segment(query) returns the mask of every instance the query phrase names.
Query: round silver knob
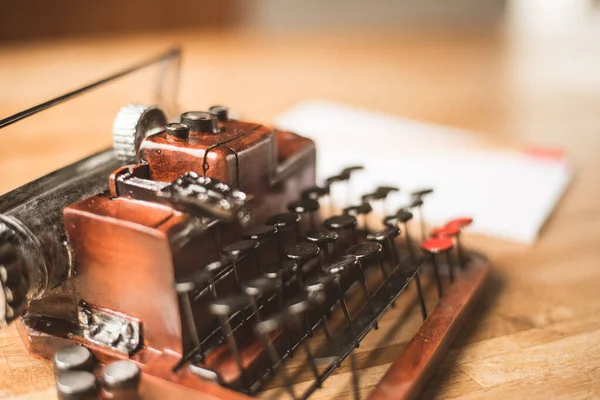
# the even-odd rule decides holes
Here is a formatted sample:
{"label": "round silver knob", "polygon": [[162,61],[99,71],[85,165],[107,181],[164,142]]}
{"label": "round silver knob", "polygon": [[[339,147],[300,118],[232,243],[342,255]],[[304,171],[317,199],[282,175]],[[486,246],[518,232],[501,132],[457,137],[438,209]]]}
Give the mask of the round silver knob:
{"label": "round silver knob", "polygon": [[163,130],[167,124],[167,118],[164,112],[156,106],[135,104],[130,104],[121,108],[116,117],[113,124],[113,147],[116,153],[118,159],[122,161],[124,165],[131,164],[139,163],[139,156],[138,152],[142,142],[145,137]]}

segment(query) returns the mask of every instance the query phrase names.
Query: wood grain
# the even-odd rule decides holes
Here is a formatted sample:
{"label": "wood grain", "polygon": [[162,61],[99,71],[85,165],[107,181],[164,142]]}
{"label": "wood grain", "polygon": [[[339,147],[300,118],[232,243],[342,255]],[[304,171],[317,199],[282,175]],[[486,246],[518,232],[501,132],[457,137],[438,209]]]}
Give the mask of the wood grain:
{"label": "wood grain", "polygon": [[[583,399],[600,397],[600,298],[597,294],[600,280],[600,204],[598,112],[600,108],[600,60],[598,27],[581,23],[547,33],[509,30],[459,34],[358,33],[269,37],[239,33],[227,35],[183,33],[169,36],[165,35],[39,43],[0,47],[0,114],[6,115],[97,77],[175,41],[182,43],[186,51],[181,99],[188,108],[205,108],[215,103],[225,103],[254,121],[265,122],[295,103],[308,98],[324,98],[418,119],[485,132],[485,137],[498,144],[520,146],[532,143],[565,148],[576,169],[576,178],[535,245],[527,247],[482,237],[465,236],[465,244],[485,251],[496,268],[492,282],[471,319],[421,397],[428,398],[550,398]],[[111,121],[120,104],[130,99],[134,83],[122,82],[129,92],[114,89],[68,104],[63,111],[49,111],[30,121],[4,130],[0,142],[0,191],[5,191],[110,144]],[[51,370],[47,363],[28,357],[13,326],[0,332],[0,396],[24,399],[48,399],[53,395]],[[369,392],[420,323],[418,308],[396,308],[380,322],[381,329],[370,334],[357,352],[362,391]],[[314,397],[320,399],[351,398],[349,365],[344,364]],[[280,393],[274,388],[264,395]]]}

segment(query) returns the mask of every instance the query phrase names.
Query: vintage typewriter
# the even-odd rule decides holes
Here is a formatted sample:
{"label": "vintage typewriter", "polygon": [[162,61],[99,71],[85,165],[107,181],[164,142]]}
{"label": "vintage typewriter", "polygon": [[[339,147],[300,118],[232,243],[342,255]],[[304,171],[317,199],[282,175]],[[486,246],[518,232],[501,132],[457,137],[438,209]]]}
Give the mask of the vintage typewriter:
{"label": "vintage typewriter", "polygon": [[[330,191],[352,184],[353,175],[361,170],[360,161],[321,182],[316,181],[315,143],[294,133],[231,118],[226,107],[216,106],[205,112],[185,112],[170,119],[159,106],[129,105],[122,108],[114,122],[114,147],[24,185],[0,198],[0,325],[18,320],[20,335],[31,353],[54,361],[58,396],[67,399],[111,398],[120,399],[246,399],[254,396],[301,399],[310,398],[344,363],[353,372],[351,392],[355,399],[403,399],[416,397],[451,344],[482,286],[490,265],[483,255],[460,246],[460,232],[471,223],[471,218],[456,218],[440,228],[428,230],[423,219],[414,222],[432,189],[413,192],[410,203],[384,216],[372,211],[398,188],[381,185],[352,204],[335,204]],[[423,319],[422,325],[374,386],[365,392],[361,387],[354,351],[402,297],[411,296]],[[2,127],[103,83],[156,62],[179,59],[178,49],[99,82],[2,121]],[[435,307],[427,307],[422,282],[434,286]]]}

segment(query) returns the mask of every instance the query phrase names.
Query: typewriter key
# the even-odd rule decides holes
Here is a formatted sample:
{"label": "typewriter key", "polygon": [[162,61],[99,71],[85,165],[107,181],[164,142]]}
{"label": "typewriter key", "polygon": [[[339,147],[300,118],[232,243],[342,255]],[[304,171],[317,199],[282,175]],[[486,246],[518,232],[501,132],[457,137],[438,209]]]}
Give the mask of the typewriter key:
{"label": "typewriter key", "polygon": [[[307,335],[312,337],[312,328],[309,321],[308,314],[308,310],[314,305],[321,302],[324,298],[324,296],[314,294],[303,293],[290,302],[287,307],[287,312],[291,318],[302,313],[304,315],[306,327]],[[318,370],[307,340],[301,340],[301,343],[304,347],[309,365],[316,379],[319,380],[319,375]]]}
{"label": "typewriter key", "polygon": [[301,215],[307,213],[309,214],[311,227],[313,230],[316,226],[316,213],[319,209],[319,203],[317,200],[309,199],[303,199],[290,203],[287,207],[290,212],[296,213]]}
{"label": "typewriter key", "polygon": [[241,258],[252,252],[254,256],[257,273],[260,273],[260,265],[258,257],[257,249],[259,245],[259,242],[254,240],[240,240],[222,248],[221,253],[222,254],[224,263],[232,263],[236,281],[239,286],[238,262]]}
{"label": "typewriter key", "polygon": [[211,274],[206,270],[199,270],[188,276],[184,277],[177,277],[176,280],[175,287],[180,299],[183,321],[187,329],[195,349],[198,349],[200,354],[200,358],[203,359],[204,353],[201,342],[199,338],[190,297],[191,292],[205,287],[211,280]]}
{"label": "typewriter key", "polygon": [[[330,286],[335,284],[335,276],[328,274],[326,275],[318,275],[309,279],[305,284],[304,291],[310,295],[316,295],[321,294],[325,295],[327,291]],[[322,316],[317,324],[317,325],[321,325],[328,341],[333,341],[325,320]]]}
{"label": "typewriter key", "polygon": [[[370,258],[377,254],[379,255],[381,263],[382,272],[385,280],[387,278],[387,274],[384,268],[383,260],[381,256],[381,250],[382,248],[380,244],[372,242],[364,242],[349,248],[346,252],[347,255],[355,258],[357,262],[361,286],[367,303],[372,304],[372,299],[368,289],[365,276],[365,271],[366,267],[363,263],[366,259]],[[375,329],[378,329],[378,323],[374,324]]]}
{"label": "typewriter key", "polygon": [[327,229],[342,232],[347,230],[351,230],[352,237],[353,239],[353,243],[356,244],[358,240],[356,233],[356,228],[357,222],[356,218],[350,215],[336,215],[338,216],[333,216],[325,220],[324,224]]}
{"label": "typewriter key", "polygon": [[300,242],[293,245],[289,245],[284,247],[284,252],[287,258],[291,260],[295,263],[296,270],[296,274],[298,283],[301,290],[303,286],[302,270],[302,266],[309,260],[317,256],[320,252],[319,247],[312,243]]}
{"label": "typewriter key", "polygon": [[368,203],[364,203],[357,206],[352,206],[348,207],[343,210],[343,214],[357,217],[362,214],[363,222],[363,231],[369,231],[368,224],[368,214],[373,210],[372,206]]}
{"label": "typewriter key", "polygon": [[456,218],[450,221],[446,225],[446,227],[458,227],[459,231],[455,236],[456,240],[457,254],[460,266],[464,267],[467,261],[467,260],[464,254],[460,240],[460,234],[464,228],[472,224],[473,219],[469,217],[462,217],[460,218]]}
{"label": "typewriter key", "polygon": [[284,213],[278,214],[272,216],[267,219],[266,224],[271,225],[276,227],[278,231],[276,235],[278,242],[278,246],[280,253],[280,259],[284,259],[285,255],[283,247],[283,237],[282,237],[284,230],[294,228],[296,232],[296,241],[300,241],[300,228],[299,224],[302,218],[300,214],[294,213]]}
{"label": "typewriter key", "polygon": [[310,188],[306,189],[301,192],[301,198],[306,199],[318,200],[330,194],[330,188],[327,186],[315,186]]}
{"label": "typewriter key", "polygon": [[[287,326],[287,319],[290,317],[286,311],[282,311],[276,315],[269,318],[255,325],[255,331],[261,340],[263,347],[267,350],[273,370],[280,360],[280,359],[275,348],[270,339],[270,334],[276,330],[282,327],[288,336],[288,349],[291,358],[292,356],[291,349],[291,345],[289,341],[289,330]],[[287,390],[292,398],[293,400],[297,399],[290,379],[284,366],[281,367],[279,373],[282,377]]]}
{"label": "typewriter key", "polygon": [[340,284],[341,276],[345,270],[355,263],[354,257],[343,257],[336,260],[330,264],[326,265],[323,269],[324,272],[331,275],[335,277],[335,282],[337,287],[340,304],[342,309],[348,325],[351,325],[352,321],[345,299],[344,293],[342,289]]}
{"label": "typewriter key", "polygon": [[437,284],[439,297],[443,296],[442,295],[442,287],[441,278],[439,274],[439,262],[436,256],[437,254],[449,251],[453,247],[453,243],[451,239],[443,237],[436,238],[430,238],[424,241],[421,245],[422,250],[427,253],[431,256],[432,263]]}
{"label": "typewriter key", "polygon": [[214,315],[218,317],[220,322],[222,332],[227,341],[241,375],[242,386],[247,390],[248,384],[237,344],[231,328],[230,317],[234,314],[242,310],[250,304],[250,299],[245,296],[232,296],[215,300],[209,304],[209,311]]}
{"label": "typewriter key", "polygon": [[335,242],[339,237],[338,233],[334,231],[326,230],[312,230],[305,233],[305,238],[306,240],[319,246],[322,251],[323,261],[327,260],[329,257],[329,244]]}
{"label": "typewriter key", "polygon": [[280,284],[280,280],[264,277],[260,277],[244,282],[242,285],[242,291],[249,297],[251,305],[255,314],[257,322],[261,322],[261,318],[257,300],[267,293],[279,292]]}
{"label": "typewriter key", "polygon": [[417,254],[416,254],[412,238],[409,231],[408,221],[409,221],[413,218],[413,214],[405,209],[402,208],[397,211],[395,215],[398,219],[402,225],[404,232],[405,232],[406,244],[409,256],[413,264],[417,263]]}
{"label": "typewriter key", "polygon": [[424,197],[432,193],[433,193],[433,189],[426,188],[428,189],[423,189],[415,191],[411,193],[413,199],[411,203],[411,208],[417,208],[419,214],[419,218],[421,227],[421,231],[422,241],[426,240],[428,235],[427,233],[427,229],[423,212]]}

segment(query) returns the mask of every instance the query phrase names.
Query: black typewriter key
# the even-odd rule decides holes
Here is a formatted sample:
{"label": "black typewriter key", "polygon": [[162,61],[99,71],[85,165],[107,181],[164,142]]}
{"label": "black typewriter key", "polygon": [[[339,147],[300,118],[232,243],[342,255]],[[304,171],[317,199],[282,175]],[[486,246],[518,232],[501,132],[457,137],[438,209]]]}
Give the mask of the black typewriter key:
{"label": "black typewriter key", "polygon": [[441,278],[439,272],[439,263],[437,255],[447,252],[451,250],[453,246],[453,242],[450,238],[442,237],[438,237],[434,238],[430,238],[421,243],[421,249],[429,255],[432,261],[435,276],[437,284],[439,297],[443,296],[442,295],[442,285]]}
{"label": "black typewriter key", "polygon": [[364,170],[364,166],[360,165],[353,165],[355,166],[351,166],[344,168],[340,174],[342,176],[348,176],[350,181],[350,182],[347,186],[347,204],[351,204],[353,197],[354,193],[351,179],[352,177],[356,172]]}
{"label": "black typewriter key", "polygon": [[209,312],[219,318],[222,332],[227,341],[241,375],[241,379],[244,389],[247,389],[248,384],[237,344],[230,323],[230,317],[250,305],[250,300],[244,295],[221,298],[213,301],[209,305]]}
{"label": "black typewriter key", "polygon": [[336,215],[338,216],[333,216],[325,220],[324,223],[325,227],[330,230],[342,232],[344,231],[351,230],[352,240],[355,244],[359,241],[356,234],[356,228],[357,222],[357,218],[350,215]]}
{"label": "black typewriter key", "polygon": [[65,372],[77,370],[92,371],[95,365],[95,361],[92,352],[82,345],[74,344],[65,347],[59,350],[54,354],[53,361],[53,366],[55,377]]}
{"label": "black typewriter key", "polygon": [[260,254],[259,258],[263,263],[266,261],[272,261],[277,259],[273,253],[273,247],[269,243],[270,239],[276,239],[277,232],[278,232],[276,227],[272,225],[260,225],[244,231],[241,235],[242,239],[249,240],[254,240],[259,242],[259,247],[256,252]]}
{"label": "black typewriter key", "polygon": [[[332,215],[335,211],[335,207],[334,206],[333,199],[339,200],[340,197],[339,194],[336,197],[335,193],[339,193],[339,188],[340,184],[349,181],[351,173],[341,173],[337,175],[331,176],[326,179],[326,184],[330,189],[330,202],[331,204],[330,211]],[[347,197],[349,194],[350,187],[351,186],[347,185],[347,189],[348,191],[346,195]],[[345,200],[349,203],[351,201],[350,197]],[[338,188],[338,190],[334,193],[334,188]]]}
{"label": "black typewriter key", "polygon": [[260,264],[258,258],[257,249],[259,245],[259,242],[254,240],[240,240],[222,248],[221,253],[222,254],[224,263],[232,263],[236,281],[239,286],[240,281],[238,268],[238,264],[241,258],[251,253],[254,255],[256,269],[259,274],[260,272]]}
{"label": "black typewriter key", "polygon": [[276,235],[278,243],[279,253],[280,259],[285,259],[285,254],[283,250],[284,244],[284,233],[289,229],[295,229],[295,237],[294,241],[300,241],[300,227],[301,215],[296,213],[283,213],[281,214],[277,214],[272,216],[267,219],[266,224],[276,227],[278,231]]}
{"label": "black typewriter key", "polygon": [[301,193],[301,198],[306,199],[318,200],[330,194],[330,188],[327,186],[316,186],[303,190]]}
{"label": "black typewriter key", "polygon": [[430,188],[424,188],[426,189],[422,189],[415,191],[414,190],[411,194],[411,196],[416,197],[423,197],[432,193],[433,193],[434,190]]}
{"label": "black typewriter key", "polygon": [[395,216],[400,222],[405,233],[406,243],[410,259],[413,263],[417,263],[417,257],[413,243],[412,237],[411,236],[409,230],[408,222],[413,218],[413,214],[405,209],[401,209],[396,212]]}
{"label": "black typewriter key", "polygon": [[138,391],[141,375],[141,371],[139,367],[134,361],[128,360],[118,360],[108,365],[103,369],[102,376],[102,382],[104,390],[109,393],[111,399],[120,400],[133,400],[139,398]]}
{"label": "black typewriter key", "polygon": [[203,360],[204,352],[199,338],[190,297],[192,292],[205,287],[211,280],[211,275],[207,270],[203,269],[184,277],[177,277],[176,280],[175,287],[179,297],[185,325],[193,345],[193,350],[198,350],[201,358]]}
{"label": "black typewriter key", "polygon": [[[307,325],[307,335],[311,336],[312,330],[308,317],[308,310],[312,307],[323,300],[324,296],[320,295],[310,295],[306,293],[303,293],[287,304],[287,312],[292,319],[302,313],[305,317],[305,322]],[[301,343],[304,347],[309,365],[316,379],[319,380],[319,375],[318,370],[307,340],[301,340]]]}
{"label": "black typewriter key", "polygon": [[323,269],[324,273],[332,275],[335,279],[335,283],[337,287],[340,304],[347,322],[350,325],[352,321],[345,299],[344,293],[340,284],[341,277],[347,268],[350,268],[355,262],[354,258],[348,257],[343,257],[327,265]]}
{"label": "black typewriter key", "polygon": [[265,240],[274,236],[277,232],[277,228],[272,225],[260,225],[253,228],[246,230],[241,235],[242,238],[248,240],[253,240],[261,242]]}
{"label": "black typewriter key", "polygon": [[433,193],[433,189],[426,188],[420,190],[414,191],[410,194],[413,198],[411,204],[411,208],[417,208],[419,215],[420,224],[421,228],[421,235],[423,241],[427,239],[428,235],[423,211],[424,197],[429,195]]}
{"label": "black typewriter key", "polygon": [[281,280],[273,279],[266,277],[259,277],[254,279],[247,281],[242,284],[242,291],[249,297],[252,308],[258,322],[261,321],[258,305],[258,300],[262,297],[271,293],[278,293],[280,288]]}
{"label": "black typewriter key", "polygon": [[[365,259],[370,258],[381,251],[381,247],[378,243],[368,242],[363,242],[348,249],[346,253],[347,255],[355,258],[357,262],[361,286],[367,303],[371,304],[371,298],[366,281],[365,274],[366,265],[364,265]],[[377,328],[377,324],[375,327]]]}
{"label": "black typewriter key", "polygon": [[386,229],[371,233],[367,235],[367,240],[379,243],[383,246],[386,245],[389,247],[392,258],[395,266],[399,265],[400,261],[396,247],[395,242],[395,238],[399,235],[401,231],[399,227],[395,226],[391,227],[387,227]]}
{"label": "black typewriter key", "polygon": [[203,269],[208,273],[210,288],[212,294],[215,299],[217,298],[216,281],[216,277],[223,269],[227,265],[218,260],[208,263]]}
{"label": "black typewriter key", "polygon": [[[283,328],[284,332],[288,332],[287,321],[289,318],[289,314],[285,310],[255,325],[255,331],[258,335],[270,359],[272,367],[276,365],[280,362],[280,358],[271,340],[271,334],[278,329]],[[282,378],[287,390],[292,398],[292,399],[297,400],[292,384],[285,367],[281,367],[278,373]],[[291,347],[289,347],[289,351],[291,351]]]}
{"label": "black typewriter key", "polygon": [[367,202],[361,204],[356,206],[352,206],[348,207],[343,210],[343,214],[349,215],[358,218],[358,216],[362,216],[363,224],[362,230],[369,232],[368,223],[368,214],[372,212],[373,210],[372,206]]}
{"label": "black typewriter key", "polygon": [[280,282],[280,289],[283,297],[283,291],[287,280],[293,275],[294,271],[294,262],[290,260],[284,260],[270,263],[262,267],[263,275],[268,278],[274,279],[278,279]]}
{"label": "black typewriter key", "polygon": [[[305,285],[304,289],[307,294],[312,295],[316,295],[321,294],[324,296],[326,295],[329,288],[333,285],[335,285],[335,276],[329,274],[324,275],[318,275],[308,279]],[[322,316],[317,324],[317,325],[321,325],[328,341],[333,341],[325,320]]]}
{"label": "black typewriter key", "polygon": [[99,391],[96,378],[94,374],[88,371],[78,370],[63,372],[56,379],[56,387],[59,400],[96,400]]}
{"label": "black typewriter key", "polygon": [[297,201],[290,203],[287,207],[290,212],[296,213],[301,215],[305,214],[309,214],[310,224],[312,229],[316,228],[317,212],[320,206],[318,200],[308,199],[302,199]]}
{"label": "black typewriter key", "polygon": [[291,260],[295,263],[296,273],[297,278],[300,289],[302,289],[303,285],[302,266],[309,260],[319,255],[320,251],[319,247],[312,243],[300,242],[293,245],[289,245],[285,246],[284,251],[287,258]]}
{"label": "black typewriter key", "polygon": [[330,244],[335,242],[339,238],[339,234],[337,232],[329,230],[311,230],[306,232],[304,236],[307,241],[315,244],[322,250],[323,261],[327,260],[330,254],[329,247]]}

